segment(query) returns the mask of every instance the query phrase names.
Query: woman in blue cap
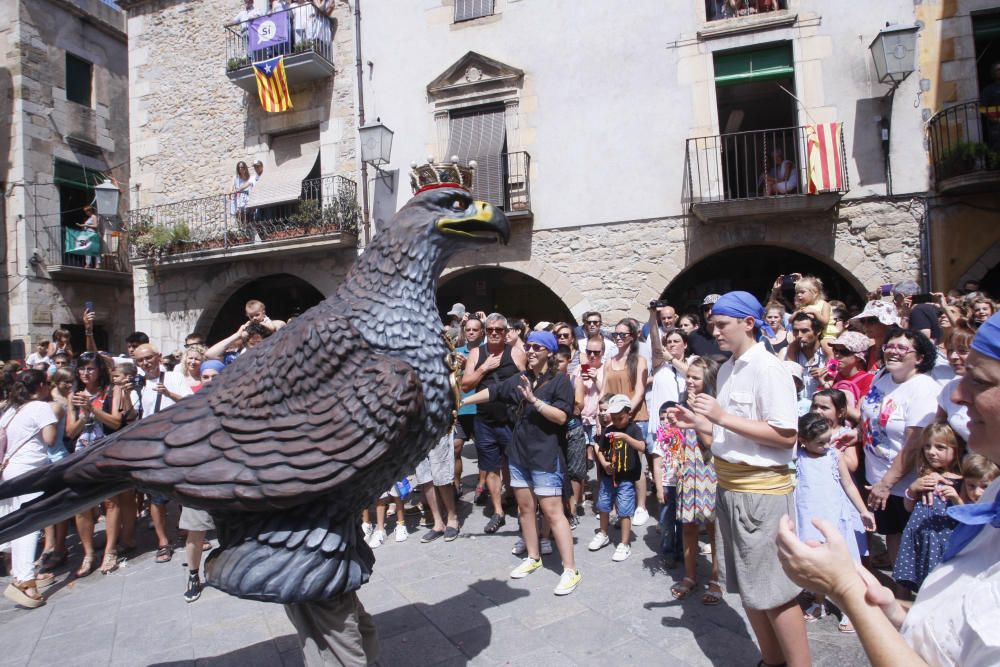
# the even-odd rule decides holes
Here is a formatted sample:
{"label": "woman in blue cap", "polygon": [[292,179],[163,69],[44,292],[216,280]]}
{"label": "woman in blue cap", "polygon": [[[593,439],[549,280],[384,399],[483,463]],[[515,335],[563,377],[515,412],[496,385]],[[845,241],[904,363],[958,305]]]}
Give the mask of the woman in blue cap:
{"label": "woman in blue cap", "polygon": [[507,451],[510,470],[510,483],[517,499],[522,536],[527,550],[527,557],[511,573],[511,578],[522,578],[541,567],[540,541],[536,521],[536,505],[540,506],[562,559],[564,571],[554,591],[555,595],[565,595],[574,591],[581,578],[574,559],[572,532],[563,510],[562,495],[566,471],[565,450],[565,425],[574,408],[574,389],[567,375],[559,373],[552,357],[558,348],[556,337],[548,331],[529,332],[525,345],[528,367],[525,372],[512,376],[496,387],[485,389],[463,399],[463,404],[478,404],[493,400],[504,402],[510,406],[513,428],[511,444]]}
{"label": "woman in blue cap", "polygon": [[[880,585],[868,571],[854,566],[847,556],[847,547],[834,526],[824,521],[815,522],[828,541],[821,544],[806,544],[797,539],[790,518],[783,518],[777,541],[782,564],[790,577],[805,587],[826,593],[853,621],[871,663],[876,667],[888,665],[1000,665],[1000,490],[1000,478],[993,481],[977,503],[951,507],[947,513],[958,522],[939,565],[927,577],[914,604],[907,612],[897,603],[891,591]],[[969,430],[968,449],[1000,464],[1000,315],[995,315],[981,325],[971,345],[964,375],[952,394],[952,401],[968,408]]]}

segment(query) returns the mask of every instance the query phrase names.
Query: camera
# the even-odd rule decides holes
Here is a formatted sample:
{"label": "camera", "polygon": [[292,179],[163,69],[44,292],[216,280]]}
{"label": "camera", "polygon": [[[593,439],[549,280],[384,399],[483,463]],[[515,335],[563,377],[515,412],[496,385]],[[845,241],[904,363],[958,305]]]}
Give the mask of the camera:
{"label": "camera", "polygon": [[668,306],[669,304],[667,300],[659,299],[661,300],[654,300],[649,303],[649,309],[656,309]]}

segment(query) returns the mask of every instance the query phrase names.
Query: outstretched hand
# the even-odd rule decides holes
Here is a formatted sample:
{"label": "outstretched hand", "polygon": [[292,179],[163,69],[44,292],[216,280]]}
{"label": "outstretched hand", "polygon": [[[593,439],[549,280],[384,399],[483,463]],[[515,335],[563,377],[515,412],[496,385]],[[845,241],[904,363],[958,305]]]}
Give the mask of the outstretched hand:
{"label": "outstretched hand", "polygon": [[843,538],[835,526],[825,520],[815,519],[811,522],[823,535],[827,542],[823,543],[811,540],[804,542],[797,537],[792,520],[786,515],[780,520],[777,538],[778,555],[785,573],[797,584],[812,592],[833,597],[836,603],[838,598],[853,587],[865,585],[854,567],[854,561]]}
{"label": "outstretched hand", "polygon": [[536,399],[535,395],[533,393],[531,382],[527,377],[522,375],[520,379],[520,385],[518,388],[524,399],[528,403],[534,403]]}

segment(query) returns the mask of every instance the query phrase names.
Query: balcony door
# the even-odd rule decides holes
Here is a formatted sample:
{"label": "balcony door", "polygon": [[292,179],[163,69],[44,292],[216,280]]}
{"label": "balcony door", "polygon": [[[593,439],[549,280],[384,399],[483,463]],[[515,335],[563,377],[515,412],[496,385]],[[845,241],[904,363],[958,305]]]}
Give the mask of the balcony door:
{"label": "balcony door", "polygon": [[797,169],[801,168],[801,149],[795,140],[796,133],[792,130],[797,124],[793,61],[790,43],[782,43],[764,48],[716,53],[714,59],[717,105],[720,130],[719,148],[726,199],[740,199],[762,195],[761,177],[774,169],[774,149],[779,149],[786,160],[791,160]]}
{"label": "balcony door", "polygon": [[477,163],[473,192],[475,197],[502,208],[505,204],[504,187],[506,180],[504,155],[507,149],[504,110],[502,105],[479,107],[472,110],[451,112],[449,120],[449,137],[447,153],[444,157],[447,161],[453,156],[458,156],[463,164],[474,159]]}

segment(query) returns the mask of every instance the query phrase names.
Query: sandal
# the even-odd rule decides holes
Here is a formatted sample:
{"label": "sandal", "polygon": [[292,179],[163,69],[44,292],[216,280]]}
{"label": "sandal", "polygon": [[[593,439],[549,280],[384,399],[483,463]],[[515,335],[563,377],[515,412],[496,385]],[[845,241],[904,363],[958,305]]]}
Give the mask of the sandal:
{"label": "sandal", "polygon": [[80,578],[85,577],[92,573],[95,568],[95,563],[94,565],[95,558],[93,554],[88,554],[83,557],[80,567],[75,572],[76,577]]}
{"label": "sandal", "polygon": [[[710,606],[719,605],[723,598],[723,593],[720,582],[713,580],[708,582],[708,587],[704,593],[701,601],[703,605]],[[716,590],[712,590],[713,586]]]}
{"label": "sandal", "polygon": [[843,615],[838,625],[838,632],[845,634],[856,634],[856,630],[850,620],[846,615]]}
{"label": "sandal", "polygon": [[13,581],[8,585],[4,592],[4,596],[13,602],[27,608],[36,608],[45,604],[45,599],[41,596],[36,587],[35,579],[31,579],[20,583]]}
{"label": "sandal", "polygon": [[696,586],[696,581],[689,577],[684,577],[681,581],[671,586],[670,590],[673,597],[678,600],[683,600],[689,596]]}
{"label": "sandal", "polygon": [[118,558],[117,553],[105,553],[102,563],[100,567],[100,571],[102,575],[107,575],[118,569]]}
{"label": "sandal", "polygon": [[39,571],[44,572],[50,572],[62,566],[66,560],[66,552],[57,552],[53,550],[44,553],[40,559],[39,567]]}
{"label": "sandal", "polygon": [[493,515],[483,530],[487,534],[492,534],[496,533],[498,529],[506,524],[505,516],[499,513]]}
{"label": "sandal", "polygon": [[825,604],[814,602],[804,611],[804,619],[808,622],[814,622],[823,618],[826,616]]}
{"label": "sandal", "polygon": [[166,563],[171,561],[172,557],[172,553],[173,549],[169,545],[165,545],[159,547],[156,552],[155,559],[155,563]]}
{"label": "sandal", "polygon": [[47,573],[41,573],[35,576],[35,585],[37,589],[41,590],[49,587],[56,583],[56,579],[54,573],[49,572]]}

